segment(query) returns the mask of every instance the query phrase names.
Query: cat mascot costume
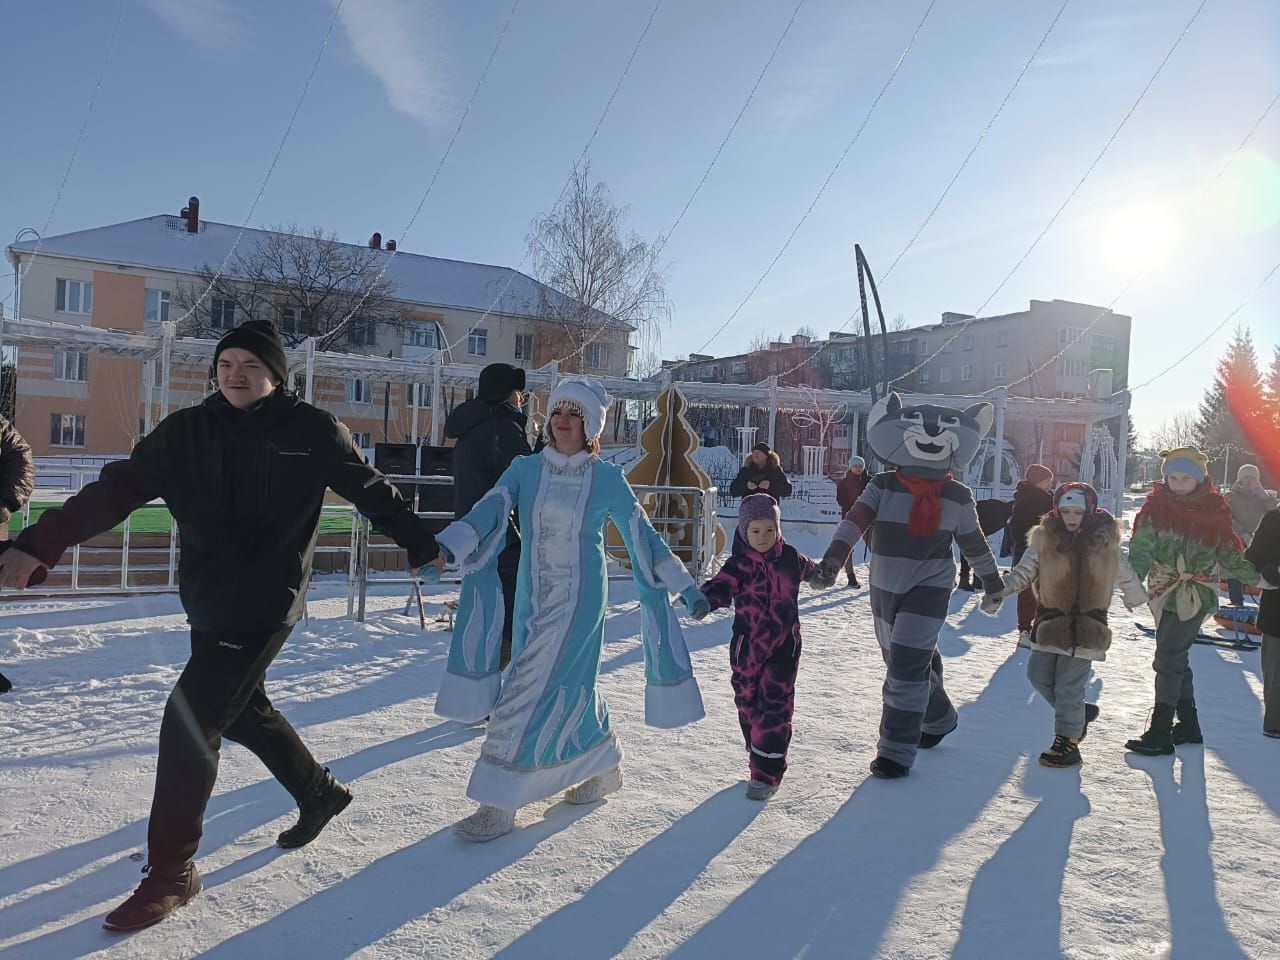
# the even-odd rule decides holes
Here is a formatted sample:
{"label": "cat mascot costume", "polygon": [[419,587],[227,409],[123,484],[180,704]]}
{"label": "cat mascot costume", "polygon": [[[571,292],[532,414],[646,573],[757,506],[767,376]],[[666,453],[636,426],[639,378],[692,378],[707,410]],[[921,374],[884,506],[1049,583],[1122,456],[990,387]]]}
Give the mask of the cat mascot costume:
{"label": "cat mascot costume", "polygon": [[870,772],[884,779],[906,776],[920,747],[931,748],[956,727],[959,718],[943,686],[943,666],[936,642],[947,615],[956,575],[952,541],[956,542],[983,585],[982,611],[995,614],[1003,585],[994,557],[981,531],[971,489],[952,477],[970,464],[995,415],[991,403],[977,403],[962,411],[929,404],[904,406],[898,394],[891,393],[871,410],[866,437],[873,454],[893,470],[876,475],[838,527],[813,584],[830,587],[862,535],[867,535],[871,559],[869,584],[874,628],[887,669],[877,755]]}

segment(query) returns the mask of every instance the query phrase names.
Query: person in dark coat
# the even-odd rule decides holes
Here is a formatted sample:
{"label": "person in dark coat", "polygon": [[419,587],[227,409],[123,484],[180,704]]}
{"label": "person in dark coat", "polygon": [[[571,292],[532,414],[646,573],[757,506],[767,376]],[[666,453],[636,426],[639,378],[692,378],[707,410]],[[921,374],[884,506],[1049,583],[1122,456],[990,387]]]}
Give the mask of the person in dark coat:
{"label": "person in dark coat", "polygon": [[780,503],[782,498],[792,495],[792,487],[781,467],[781,463],[777,454],[770,449],[766,443],[761,442],[755,445],[729,488],[732,497],[745,497],[754,493],[767,493]]}
{"label": "person in dark coat", "polygon": [[[1015,488],[1008,530],[1012,546],[1012,559],[1015,566],[1019,563],[1027,546],[1027,538],[1031,529],[1039,524],[1043,516],[1053,510],[1052,494],[1054,475],[1049,468],[1040,464],[1033,464],[1028,467],[1025,479],[1019,482]],[[1036,611],[1037,602],[1033,590],[1027,589],[1018,593],[1017,614],[1020,646],[1029,647],[1032,626]]]}
{"label": "person in dark coat", "polygon": [[[1006,501],[995,499],[987,499],[976,502],[980,530],[984,537],[988,537],[1005,527],[1011,517],[1012,505]],[[975,578],[971,578],[971,569],[967,559],[961,552],[958,588],[963,590],[974,591],[981,588],[981,583]]]}
{"label": "person in dark coat", "polygon": [[1263,588],[1259,601],[1257,625],[1263,636],[1261,654],[1263,671],[1264,705],[1263,733],[1268,737],[1280,739],[1280,509],[1272,508],[1262,518],[1243,557],[1255,566],[1261,578],[1260,584]]}
{"label": "person in dark coat", "polygon": [[164,710],[148,836],[149,862],[141,885],[103,924],[110,930],[134,930],[159,922],[200,892],[202,885],[193,860],[202,832],[203,815],[215,781],[222,738],[241,743],[257,755],[299,804],[299,822],[277,838],[281,847],[308,844],[353,799],[350,791],[315,760],[286,719],[272,706],[264,687],[264,675],[304,610],[325,490],[331,489],[348,500],[407,551],[412,568],[423,566],[439,554],[435,539],[401,494],[367,461],[343,423],[285,390],[288,374],[284,347],[271,323],[251,320],[227,333],[217,345],[214,358],[219,390],[197,406],[173,412],[137,443],[128,459],[107,464],[95,481],[29,526],[0,558],[0,585],[22,588],[56,564],[67,549],[117,525],[134,510],[157,497],[164,500],[177,523],[181,539],[179,595],[191,627],[191,655]]}
{"label": "person in dark coat", "polygon": [[[842,519],[848,513],[866,488],[871,478],[863,457],[854,454],[850,459],[846,473],[837,483],[836,498]],[[849,586],[856,588],[860,587],[853,564],[853,550],[844,566]]]}
{"label": "person in dark coat", "polygon": [[[12,513],[21,510],[33,492],[35,484],[34,463],[30,447],[10,422],[0,417],[0,540],[7,540],[9,536],[9,522]],[[13,689],[9,679],[0,672],[0,694]]]}
{"label": "person in dark coat", "polygon": [[[453,454],[455,519],[461,519],[495,484],[514,458],[532,454],[526,435],[527,417],[520,409],[526,381],[524,369],[494,362],[481,370],[476,397],[458,406],[445,422],[445,436],[456,440]],[[497,569],[503,592],[505,614],[503,624],[500,666],[505,669],[511,658],[512,624],[520,551],[517,519],[513,513],[508,529],[506,546],[498,556]]]}

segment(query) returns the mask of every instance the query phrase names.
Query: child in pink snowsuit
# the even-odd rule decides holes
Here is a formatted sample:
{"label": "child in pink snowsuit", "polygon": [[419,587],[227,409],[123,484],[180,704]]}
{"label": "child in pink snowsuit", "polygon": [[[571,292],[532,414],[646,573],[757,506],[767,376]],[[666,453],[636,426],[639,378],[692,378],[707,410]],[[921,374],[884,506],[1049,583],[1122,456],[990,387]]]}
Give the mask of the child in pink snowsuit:
{"label": "child in pink snowsuit", "polygon": [[733,604],[735,609],[730,654],[735,701],[749,756],[751,780],[746,793],[751,799],[764,800],[776,793],[786,767],[786,756],[791,736],[795,684],[801,647],[798,607],[798,586],[812,576],[817,566],[782,540],[779,503],[767,494],[753,494],[742,499],[734,551],[720,571],[700,588],[713,610]]}

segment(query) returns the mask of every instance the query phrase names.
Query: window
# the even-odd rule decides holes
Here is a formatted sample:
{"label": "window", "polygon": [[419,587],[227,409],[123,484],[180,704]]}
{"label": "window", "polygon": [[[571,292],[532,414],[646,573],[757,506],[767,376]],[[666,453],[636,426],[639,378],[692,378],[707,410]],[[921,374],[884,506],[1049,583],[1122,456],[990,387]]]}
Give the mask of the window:
{"label": "window", "polygon": [[1064,346],[1069,344],[1073,344],[1080,340],[1084,334],[1084,328],[1060,328],[1059,335],[1059,344]]}
{"label": "window", "polygon": [[533,358],[533,343],[534,339],[533,334],[517,334],[515,338],[514,358],[517,360],[532,362]]}
{"label": "window", "polygon": [[1063,359],[1058,361],[1058,372],[1059,376],[1068,377],[1078,377],[1087,375],[1089,365],[1087,361],[1080,359]]}
{"label": "window", "polygon": [[971,364],[963,364],[960,369],[960,379],[963,381],[969,381],[973,379],[972,372],[973,374],[973,368]]}
{"label": "window", "polygon": [[974,339],[973,335],[965,335],[962,340],[962,349],[965,351],[972,351],[974,348]]}
{"label": "window", "polygon": [[170,316],[170,292],[154,289],[146,289],[144,299],[144,323],[153,324],[167,322]]}
{"label": "window", "polygon": [[353,431],[351,435],[355,447],[362,450],[369,449],[373,446],[371,432],[361,432]]}
{"label": "window", "polygon": [[473,356],[482,357],[487,355],[487,329],[481,328],[477,328],[470,331],[468,338],[468,355]]}
{"label": "window", "polygon": [[83,382],[87,382],[87,354],[76,350],[56,349],[53,356],[53,375],[55,380]]}
{"label": "window", "polygon": [[1115,349],[1115,341],[1113,337],[1106,335],[1101,335],[1095,334],[1092,338],[1092,345],[1099,353],[1108,354],[1114,353]]}
{"label": "window", "polygon": [[405,331],[404,345],[418,347],[437,348],[439,344],[436,323],[427,321],[412,321],[406,324]]}
{"label": "window", "polygon": [[305,373],[295,373],[293,377],[293,390],[299,397],[305,397],[306,391],[306,377]]}
{"label": "window", "polygon": [[996,348],[1003,348],[1008,347],[1008,330],[1001,330],[996,332]]}
{"label": "window", "polygon": [[51,417],[51,427],[50,442],[51,446],[70,447],[83,447],[85,443],[85,417],[80,415],[53,413]]}
{"label": "window", "polygon": [[370,321],[352,322],[348,328],[348,342],[353,345],[364,346],[372,346],[377,344],[377,324]]}
{"label": "window", "polygon": [[952,379],[952,371],[950,367],[942,367],[939,371],[939,383],[949,383]]}
{"label": "window", "polygon": [[92,310],[93,282],[57,278],[56,283],[56,310],[60,312],[79,314],[89,314]]}
{"label": "window", "polygon": [[411,407],[415,406],[415,387],[417,391],[416,406],[420,408],[427,408],[431,407],[432,394],[432,384],[408,384],[406,391],[406,404]]}
{"label": "window", "polygon": [[373,385],[371,380],[366,378],[348,378],[345,382],[345,399],[347,403],[361,403],[366,404],[372,402]]}
{"label": "window", "polygon": [[215,330],[229,330],[235,327],[235,304],[233,300],[215,297],[210,299],[210,325]]}
{"label": "window", "polygon": [[931,378],[930,370],[924,369],[918,372],[918,380],[920,384],[929,383]]}
{"label": "window", "polygon": [[1008,378],[1008,366],[1007,362],[996,362],[994,365],[993,375],[995,380],[1003,380]]}
{"label": "window", "polygon": [[942,353],[951,353],[954,341],[950,339],[946,340],[948,341],[944,341],[940,351]]}
{"label": "window", "polygon": [[747,365],[745,361],[734,361],[731,365],[731,370],[733,374],[745,374],[747,370]]}
{"label": "window", "polygon": [[298,336],[308,336],[311,332],[312,314],[310,308],[297,305],[286,305],[280,309],[280,325],[282,333]]}

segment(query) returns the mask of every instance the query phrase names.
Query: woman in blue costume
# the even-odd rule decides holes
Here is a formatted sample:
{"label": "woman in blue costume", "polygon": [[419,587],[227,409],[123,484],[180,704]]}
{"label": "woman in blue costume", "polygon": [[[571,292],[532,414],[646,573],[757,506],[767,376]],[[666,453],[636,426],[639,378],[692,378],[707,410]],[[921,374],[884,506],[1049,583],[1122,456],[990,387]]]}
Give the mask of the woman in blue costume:
{"label": "woman in blue costume", "polygon": [[[466,793],[482,806],[453,827],[455,834],[470,841],[487,841],[513,830],[516,809],[564,790],[568,803],[590,803],[620,788],[622,751],[597,684],[608,595],[604,534],[606,521],[612,520],[629,551],[641,611],[646,680],[646,724],[674,728],[700,719],[705,713],[679,623],[667,594],[680,593],[691,610],[705,602],[690,576],[649,523],[621,470],[596,456],[610,398],[598,380],[566,376],[551,393],[548,423],[552,442],[536,455],[516,458],[488,494],[437,537],[440,545],[458,564],[464,579],[447,669],[435,706],[438,715],[470,723],[489,717],[486,738]],[[518,508],[522,533],[511,662],[505,674],[499,670],[503,609],[495,561],[505,542],[508,515]]]}

